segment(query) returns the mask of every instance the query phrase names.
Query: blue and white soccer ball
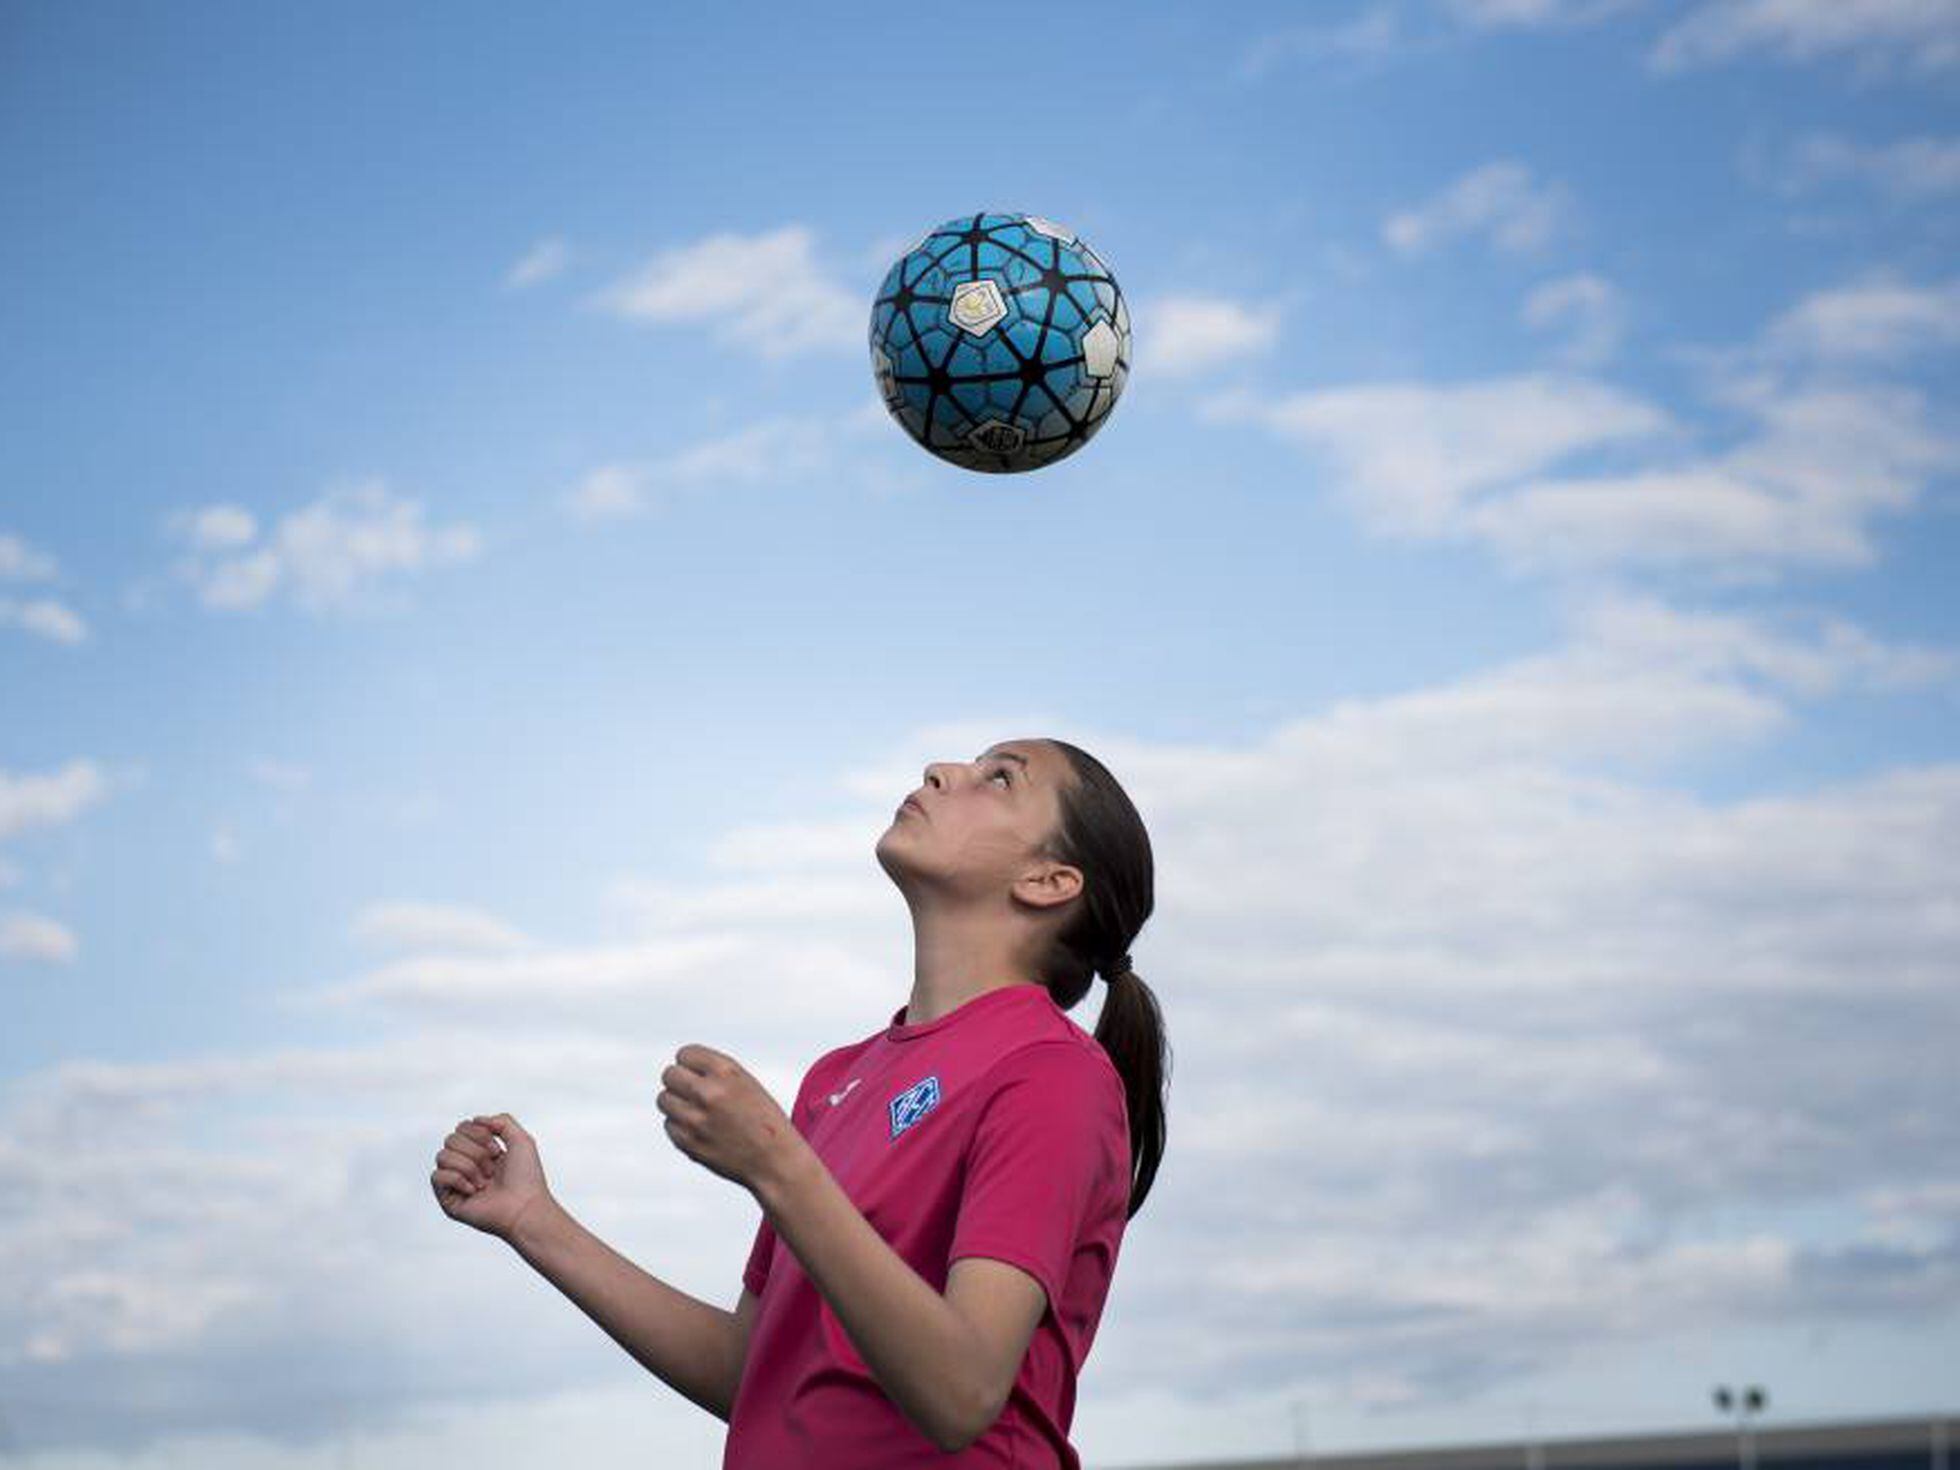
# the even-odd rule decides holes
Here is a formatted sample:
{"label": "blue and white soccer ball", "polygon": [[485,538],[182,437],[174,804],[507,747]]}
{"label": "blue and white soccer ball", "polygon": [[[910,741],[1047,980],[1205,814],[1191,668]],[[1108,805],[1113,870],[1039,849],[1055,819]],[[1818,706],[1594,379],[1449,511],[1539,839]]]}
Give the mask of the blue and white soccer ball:
{"label": "blue and white soccer ball", "polygon": [[969,469],[992,472],[1026,471],[1052,463],[1079,449],[1105,421],[1124,387],[1131,359],[1128,309],[1108,267],[1070,230],[1034,215],[986,213],[950,220],[931,231],[893,264],[878,292],[871,317],[870,342],[874,374],[888,409],[915,441],[942,459]]}

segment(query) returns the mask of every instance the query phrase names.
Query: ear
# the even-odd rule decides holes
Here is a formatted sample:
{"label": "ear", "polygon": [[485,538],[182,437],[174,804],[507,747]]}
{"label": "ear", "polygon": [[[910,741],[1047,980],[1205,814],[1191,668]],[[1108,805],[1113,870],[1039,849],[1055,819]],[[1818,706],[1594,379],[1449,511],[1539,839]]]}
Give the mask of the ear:
{"label": "ear", "polygon": [[1041,860],[1015,880],[1013,891],[1016,898],[1037,908],[1051,908],[1065,903],[1079,895],[1083,887],[1083,876],[1079,868],[1051,860]]}

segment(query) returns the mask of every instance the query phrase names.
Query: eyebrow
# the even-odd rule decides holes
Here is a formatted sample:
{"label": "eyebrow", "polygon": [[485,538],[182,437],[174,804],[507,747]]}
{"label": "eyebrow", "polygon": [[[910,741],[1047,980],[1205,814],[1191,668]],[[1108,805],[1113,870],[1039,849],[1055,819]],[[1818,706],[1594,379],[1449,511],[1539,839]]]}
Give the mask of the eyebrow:
{"label": "eyebrow", "polygon": [[1018,753],[1010,751],[1000,751],[991,756],[984,756],[978,759],[984,760],[991,759],[1002,759],[1011,760],[1019,763],[1025,771],[1029,769],[1029,763],[1026,757]]}

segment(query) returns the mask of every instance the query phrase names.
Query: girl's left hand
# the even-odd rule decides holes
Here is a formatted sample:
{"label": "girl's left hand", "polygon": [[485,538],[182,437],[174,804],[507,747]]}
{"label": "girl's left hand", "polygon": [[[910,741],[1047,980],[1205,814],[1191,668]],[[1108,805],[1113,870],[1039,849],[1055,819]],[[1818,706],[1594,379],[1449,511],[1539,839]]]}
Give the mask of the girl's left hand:
{"label": "girl's left hand", "polygon": [[664,1126],[671,1140],[684,1154],[719,1175],[754,1191],[759,1181],[801,1138],[786,1114],[756,1078],[731,1057],[704,1046],[691,1044],[680,1047],[675,1062],[661,1073],[663,1088],[655,1103],[666,1118]]}

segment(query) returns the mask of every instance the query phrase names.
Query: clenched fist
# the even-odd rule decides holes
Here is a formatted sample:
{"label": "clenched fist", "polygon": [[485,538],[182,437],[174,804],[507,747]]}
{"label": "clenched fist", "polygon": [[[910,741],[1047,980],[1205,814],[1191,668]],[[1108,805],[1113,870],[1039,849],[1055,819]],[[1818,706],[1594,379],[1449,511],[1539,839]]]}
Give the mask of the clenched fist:
{"label": "clenched fist", "polygon": [[508,1241],[521,1216],[551,1199],[534,1138],[507,1113],[459,1121],[437,1154],[431,1180],[438,1203],[449,1217]]}
{"label": "clenched fist", "polygon": [[655,1100],[669,1138],[684,1154],[720,1176],[755,1191],[764,1179],[804,1142],[786,1114],[756,1078],[734,1058],[706,1046],[691,1044],[680,1047],[675,1062],[661,1073],[662,1089]]}

